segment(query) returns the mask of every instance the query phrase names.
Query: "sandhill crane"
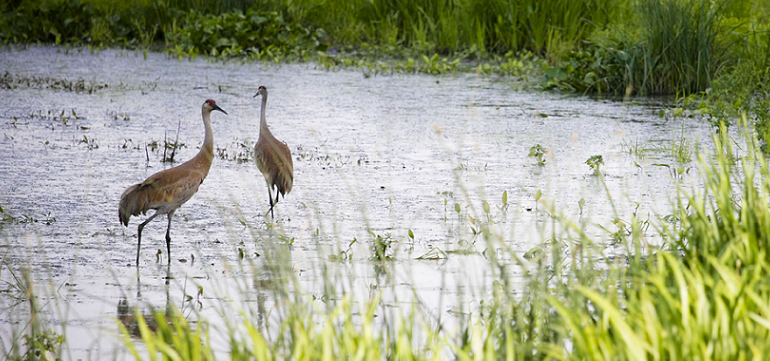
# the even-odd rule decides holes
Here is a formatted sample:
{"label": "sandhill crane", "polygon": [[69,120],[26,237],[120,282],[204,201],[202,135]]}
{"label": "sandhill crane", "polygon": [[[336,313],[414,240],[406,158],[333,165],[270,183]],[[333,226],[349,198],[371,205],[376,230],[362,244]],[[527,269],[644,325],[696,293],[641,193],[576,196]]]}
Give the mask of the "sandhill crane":
{"label": "sandhill crane", "polygon": [[154,214],[138,225],[138,238],[136,264],[139,265],[139,261],[142,233],[143,228],[158,215],[166,214],[168,218],[166,240],[169,263],[171,262],[170,253],[170,228],[173,216],[177,208],[186,202],[197,192],[200,185],[208,174],[213,158],[213,137],[210,118],[212,111],[217,110],[228,114],[216,104],[214,100],[205,100],[202,109],[202,114],[205,130],[204,143],[196,156],[181,165],[155,173],[142,182],[128,187],[122,194],[119,205],[119,218],[121,223],[127,227],[131,216],[144,214],[151,209],[155,210]]}
{"label": "sandhill crane", "polygon": [[[270,207],[269,212],[274,219],[273,210],[274,206],[278,201],[279,194],[285,197],[291,190],[293,182],[293,164],[290,150],[286,144],[276,139],[272,134],[267,126],[265,113],[268,94],[266,87],[260,86],[254,97],[262,94],[259,137],[255,147],[255,160],[258,168],[263,175],[267,184],[269,196]],[[274,202],[272,198],[272,189],[275,186],[277,190]]]}

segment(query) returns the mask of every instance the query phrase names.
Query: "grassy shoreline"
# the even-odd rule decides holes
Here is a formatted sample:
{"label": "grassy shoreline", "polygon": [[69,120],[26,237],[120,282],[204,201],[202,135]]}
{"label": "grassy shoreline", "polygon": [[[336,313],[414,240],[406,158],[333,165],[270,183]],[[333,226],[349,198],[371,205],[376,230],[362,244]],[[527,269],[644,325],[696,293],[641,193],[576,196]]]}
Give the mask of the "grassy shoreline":
{"label": "grassy shoreline", "polygon": [[179,58],[203,56],[214,59],[242,59],[269,62],[312,62],[329,69],[351,67],[362,70],[365,76],[394,73],[437,73],[469,72],[510,76],[528,88],[626,97],[653,95],[677,96],[678,103],[671,115],[701,116],[716,127],[722,122],[733,125],[741,114],[747,114],[766,150],[770,128],[770,3],[760,0],[627,0],[609,3],[605,0],[554,1],[514,0],[221,0],[138,0],[128,4],[115,0],[17,0],[0,5],[0,44],[49,44],[164,51]]}
{"label": "grassy shoreline", "polygon": [[719,1],[693,0],[628,0],[610,3],[605,0],[554,1],[514,0],[371,0],[293,0],[233,0],[220,2],[205,0],[136,1],[130,6],[114,0],[17,0],[0,7],[0,42],[7,44],[49,43],[164,50],[179,56],[204,56],[222,59],[235,57],[276,62],[293,61],[316,61],[327,66],[383,67],[393,71],[439,73],[471,70],[458,64],[472,62],[474,71],[517,75],[522,71],[517,64],[509,64],[510,59],[521,61],[540,59],[527,65],[527,72],[546,73],[542,86],[550,89],[622,95],[678,95],[705,92],[717,77],[732,72],[735,64],[751,64],[753,70],[767,69],[770,64],[770,5],[758,0]]}

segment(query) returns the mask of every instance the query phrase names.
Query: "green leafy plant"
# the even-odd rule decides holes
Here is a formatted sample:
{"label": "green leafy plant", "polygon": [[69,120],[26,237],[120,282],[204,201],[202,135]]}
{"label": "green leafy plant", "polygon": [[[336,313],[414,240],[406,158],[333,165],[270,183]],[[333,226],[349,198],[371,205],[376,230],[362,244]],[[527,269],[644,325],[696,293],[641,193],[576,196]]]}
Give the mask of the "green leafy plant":
{"label": "green leafy plant", "polygon": [[374,237],[371,250],[372,250],[372,259],[379,261],[389,260],[393,260],[393,253],[392,246],[395,241],[392,239],[390,233],[383,236],[376,234]]}
{"label": "green leafy plant", "polygon": [[545,156],[546,151],[544,147],[543,148],[540,144],[536,144],[536,145],[531,147],[529,151],[528,156],[536,159],[539,166],[544,166],[546,161]]}
{"label": "green leafy plant", "polygon": [[600,174],[600,166],[604,164],[603,157],[600,155],[595,155],[588,158],[585,163],[586,164],[593,170],[594,174]]}

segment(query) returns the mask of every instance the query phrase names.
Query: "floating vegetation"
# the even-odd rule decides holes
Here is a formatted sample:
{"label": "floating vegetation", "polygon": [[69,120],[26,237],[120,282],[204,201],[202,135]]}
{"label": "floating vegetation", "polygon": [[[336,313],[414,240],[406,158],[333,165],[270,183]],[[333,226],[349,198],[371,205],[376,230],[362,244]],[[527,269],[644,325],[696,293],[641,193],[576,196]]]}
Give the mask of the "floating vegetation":
{"label": "floating vegetation", "polygon": [[445,259],[448,257],[447,252],[445,252],[438,247],[434,247],[422,255],[416,258],[416,259],[421,260],[438,260]]}
{"label": "floating vegetation", "polygon": [[[348,154],[324,154],[318,146],[311,150],[307,149],[302,145],[298,145],[295,153],[295,161],[300,161],[315,164],[321,167],[328,168],[339,168],[353,164],[361,166],[371,163],[366,155],[362,155],[357,156]],[[223,146],[217,146],[215,150],[216,155],[221,159],[243,163],[253,161],[253,152],[254,144],[236,140]]]}
{"label": "floating vegetation", "polygon": [[[167,162],[174,163],[175,159],[176,150],[181,148],[182,144],[180,144],[178,140],[179,134],[181,127],[181,120],[178,124],[177,134],[174,142],[169,142],[167,138],[167,134],[164,134],[164,145],[163,149],[164,149],[162,158],[162,162],[166,163]],[[170,149],[171,152],[167,157],[167,153]]]}
{"label": "floating vegetation", "polygon": [[70,122],[74,120],[83,119],[82,117],[79,117],[74,109],[69,110],[71,111],[61,110],[62,111],[49,110],[45,111],[41,110],[34,111],[28,115],[30,119],[36,119],[47,120],[56,123],[60,123],[64,126],[68,126]]}
{"label": "floating vegetation", "polygon": [[623,152],[636,156],[638,158],[642,158],[646,157],[650,153],[659,150],[654,146],[645,142],[633,141],[624,139],[620,145]]}
{"label": "floating vegetation", "polygon": [[377,261],[390,260],[394,260],[394,251],[392,248],[395,241],[390,234],[385,234],[384,236],[370,232],[373,237],[372,246],[371,245],[372,255],[372,259]]}
{"label": "floating vegetation", "polygon": [[543,147],[539,144],[534,145],[536,146],[531,147],[527,156],[535,158],[537,161],[537,165],[542,166],[544,166],[546,161],[545,156],[546,151],[544,147]]}
{"label": "floating vegetation", "polygon": [[29,77],[12,74],[6,71],[0,79],[0,89],[16,89],[21,87],[26,88],[41,89],[45,89],[57,91],[62,91],[91,94],[102,89],[106,89],[109,85],[98,83],[91,81],[87,82],[82,78],[77,80],[59,79],[49,77],[37,76],[33,76]]}
{"label": "floating vegetation", "polygon": [[353,259],[353,248],[352,250],[353,245],[357,243],[357,239],[355,238],[348,244],[347,249],[338,251],[337,254],[330,254],[328,257],[329,260],[333,262],[344,262],[349,261]]}
{"label": "floating vegetation", "polygon": [[56,222],[56,218],[52,216],[50,212],[46,214],[39,218],[33,215],[27,214],[23,214],[20,216],[14,216],[7,212],[0,205],[0,224],[6,223],[19,224],[29,224],[40,223],[46,225],[51,225]]}
{"label": "floating vegetation", "polygon": [[253,149],[254,145],[242,142],[235,141],[229,144],[228,144],[223,147],[217,146],[216,149],[216,153],[219,158],[223,160],[227,160],[234,161],[238,163],[242,163],[249,162],[253,160]]}
{"label": "floating vegetation", "polygon": [[108,110],[106,114],[108,118],[116,121],[119,120],[125,121],[129,121],[131,118],[129,114],[123,111]]}
{"label": "floating vegetation", "polygon": [[588,158],[585,163],[586,164],[593,170],[594,174],[599,175],[600,173],[600,166],[604,164],[604,163],[602,155],[595,155]]}
{"label": "floating vegetation", "polygon": [[86,149],[91,150],[98,149],[99,147],[98,142],[97,144],[96,139],[92,138],[88,138],[88,136],[84,134],[82,138],[76,142],[79,144],[83,144],[88,148]]}
{"label": "floating vegetation", "polygon": [[[158,153],[162,151],[160,159],[161,162],[174,162],[175,154],[176,150],[181,149],[187,147],[187,145],[178,141],[178,139],[173,142],[168,141],[165,137],[162,142],[157,140],[154,140],[145,144],[145,149],[148,154],[146,155],[149,161],[149,152]],[[129,147],[129,143],[133,143],[130,139],[128,140],[124,140],[124,144],[120,147],[125,148]]]}
{"label": "floating vegetation", "polygon": [[9,222],[13,220],[14,218],[14,217],[7,213],[5,211],[2,207],[2,205],[0,205],[0,214],[2,217],[2,221],[5,222]]}
{"label": "floating vegetation", "polygon": [[[692,161],[692,156],[693,148],[689,139],[683,133],[679,136],[670,140],[662,142],[634,142],[626,140],[622,141],[620,145],[623,152],[633,155],[638,158],[643,158],[652,153],[669,156],[676,164],[676,166],[683,166]],[[663,166],[670,167],[667,164],[655,163],[654,166]],[[637,167],[641,166],[637,163],[635,163]]]}
{"label": "floating vegetation", "polygon": [[676,162],[680,164],[689,163],[692,159],[692,152],[689,140],[683,134],[677,139],[671,140],[668,144],[663,146],[663,149],[669,153]]}
{"label": "floating vegetation", "polygon": [[483,59],[474,59],[465,54],[457,54],[449,56],[437,53],[415,56],[399,56],[395,55],[383,57],[376,55],[376,51],[366,52],[355,51],[334,53],[318,52],[315,62],[320,66],[329,70],[341,68],[360,68],[365,77],[369,77],[378,75],[424,73],[437,75],[449,73],[464,72],[491,75],[503,75],[517,77],[527,83],[541,79],[538,75],[543,67],[547,64],[545,60],[525,51],[517,54],[510,52],[503,55],[496,55]]}
{"label": "floating vegetation", "polygon": [[320,148],[316,147],[313,149],[307,149],[302,145],[297,145],[297,151],[293,154],[296,154],[296,161],[303,161],[309,163],[313,163],[324,168],[339,168],[353,164],[360,166],[368,165],[370,161],[366,155],[358,155],[358,156],[347,154],[330,154],[322,152]]}

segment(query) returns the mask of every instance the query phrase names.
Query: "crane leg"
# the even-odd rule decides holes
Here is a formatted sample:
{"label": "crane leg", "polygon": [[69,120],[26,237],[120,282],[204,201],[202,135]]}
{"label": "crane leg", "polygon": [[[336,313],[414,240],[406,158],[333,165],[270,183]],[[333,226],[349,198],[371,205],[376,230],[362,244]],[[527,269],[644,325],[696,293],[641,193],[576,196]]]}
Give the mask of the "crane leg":
{"label": "crane leg", "polygon": [[[272,198],[272,194],[271,190],[272,186],[269,182],[268,185],[268,191],[269,197],[268,197],[270,205],[269,211],[271,215],[271,218],[275,219],[274,218],[273,210],[274,204]],[[266,211],[265,215],[265,217],[267,213]]]}
{"label": "crane leg", "polygon": [[144,227],[157,216],[159,215],[157,212],[151,216],[146,220],[140,224],[138,226],[138,236],[137,251],[136,262],[137,268],[139,265],[140,252],[141,242],[142,232]]}
{"label": "crane leg", "polygon": [[278,197],[280,193],[281,192],[277,191],[275,199],[275,201],[272,200],[272,196],[270,194],[270,205],[271,205],[270,209],[271,217],[274,218],[273,214],[273,210],[274,206],[278,203]]}
{"label": "crane leg", "polygon": [[170,229],[173,216],[176,210],[172,210],[172,211],[168,213],[168,220],[166,236],[167,253],[168,261],[169,266],[171,263],[170,245],[171,241],[170,234]]}

